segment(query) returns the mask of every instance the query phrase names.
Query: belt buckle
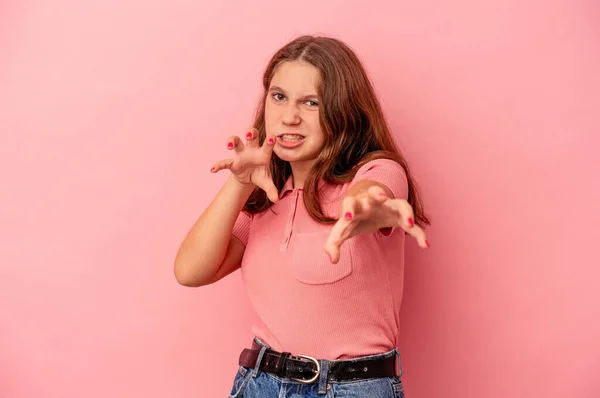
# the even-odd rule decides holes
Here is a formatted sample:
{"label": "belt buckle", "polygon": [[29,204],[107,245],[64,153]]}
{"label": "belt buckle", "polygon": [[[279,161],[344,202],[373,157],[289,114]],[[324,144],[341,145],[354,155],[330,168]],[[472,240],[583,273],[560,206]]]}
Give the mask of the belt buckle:
{"label": "belt buckle", "polygon": [[314,358],[309,356],[299,355],[299,354],[294,356],[304,358],[311,360],[315,364],[317,368],[315,376],[310,379],[305,380],[305,379],[290,378],[293,380],[298,381],[305,384],[309,384],[314,382],[317,381],[320,375],[321,369],[320,364],[317,359]]}
{"label": "belt buckle", "polygon": [[396,368],[394,373],[396,373],[396,377],[399,378],[401,377],[403,373],[400,358],[400,354],[397,352],[395,355],[395,362]]}

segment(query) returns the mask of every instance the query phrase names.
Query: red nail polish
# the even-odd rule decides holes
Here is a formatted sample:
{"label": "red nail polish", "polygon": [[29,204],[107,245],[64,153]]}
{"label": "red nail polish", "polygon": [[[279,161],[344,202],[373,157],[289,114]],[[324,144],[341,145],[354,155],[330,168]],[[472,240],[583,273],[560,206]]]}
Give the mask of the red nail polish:
{"label": "red nail polish", "polygon": [[268,142],[271,144],[275,143],[274,142],[273,138],[269,138]]}
{"label": "red nail polish", "polygon": [[409,218],[408,221],[409,225],[412,227],[414,226],[414,222],[412,218]]}
{"label": "red nail polish", "polygon": [[345,215],[346,219],[348,219],[348,220],[352,219],[352,214],[349,212],[348,211]]}
{"label": "red nail polish", "polygon": [[211,172],[215,170],[215,167],[212,167],[210,170]]}
{"label": "red nail polish", "polygon": [[233,146],[234,146],[232,142],[230,142],[229,141],[228,146],[229,149],[233,148]]}
{"label": "red nail polish", "polygon": [[425,241],[427,247],[430,247],[430,245],[428,241]]}
{"label": "red nail polish", "polygon": [[251,132],[248,132],[246,135],[247,138],[252,138],[252,136],[253,136]]}

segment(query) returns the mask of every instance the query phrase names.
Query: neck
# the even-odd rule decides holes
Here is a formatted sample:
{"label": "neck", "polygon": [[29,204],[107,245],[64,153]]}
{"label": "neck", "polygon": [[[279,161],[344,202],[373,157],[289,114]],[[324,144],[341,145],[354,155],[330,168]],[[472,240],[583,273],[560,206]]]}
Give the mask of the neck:
{"label": "neck", "polygon": [[289,162],[292,170],[294,188],[303,188],[308,175],[315,161],[313,160],[305,161]]}

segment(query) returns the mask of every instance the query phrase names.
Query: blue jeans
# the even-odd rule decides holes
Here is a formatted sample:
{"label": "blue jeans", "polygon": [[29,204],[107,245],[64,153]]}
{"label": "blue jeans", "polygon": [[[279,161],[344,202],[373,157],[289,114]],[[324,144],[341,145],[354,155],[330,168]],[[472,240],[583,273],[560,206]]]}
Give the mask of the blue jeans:
{"label": "blue jeans", "polygon": [[[255,368],[239,367],[229,394],[229,398],[300,398],[304,397],[327,398],[404,398],[404,390],[400,378],[395,376],[348,381],[327,381],[328,361],[320,360],[322,372],[319,381],[309,384],[305,384],[286,377],[282,378],[258,369],[262,355],[260,355]],[[395,347],[393,350],[380,354],[372,355],[352,359],[383,358],[398,355],[398,363],[399,359],[398,351]],[[263,348],[261,353],[269,347],[258,339],[253,339]]]}

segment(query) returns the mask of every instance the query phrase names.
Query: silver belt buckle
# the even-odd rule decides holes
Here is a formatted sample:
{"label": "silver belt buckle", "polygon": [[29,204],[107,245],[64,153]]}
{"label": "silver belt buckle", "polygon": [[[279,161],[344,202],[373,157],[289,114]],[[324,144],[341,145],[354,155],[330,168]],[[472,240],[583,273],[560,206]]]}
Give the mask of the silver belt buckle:
{"label": "silver belt buckle", "polygon": [[401,377],[403,372],[402,371],[400,357],[400,355],[397,351],[395,355],[396,361],[395,359],[396,370],[395,368],[396,377],[399,378]]}
{"label": "silver belt buckle", "polygon": [[314,382],[318,380],[320,375],[321,370],[320,363],[314,358],[309,356],[299,355],[295,355],[295,357],[299,357],[308,359],[314,363],[316,363],[315,364],[317,368],[315,376],[310,379],[305,380],[305,379],[290,378],[293,380],[298,381],[305,384],[309,384]]}

